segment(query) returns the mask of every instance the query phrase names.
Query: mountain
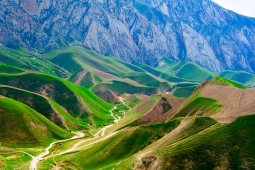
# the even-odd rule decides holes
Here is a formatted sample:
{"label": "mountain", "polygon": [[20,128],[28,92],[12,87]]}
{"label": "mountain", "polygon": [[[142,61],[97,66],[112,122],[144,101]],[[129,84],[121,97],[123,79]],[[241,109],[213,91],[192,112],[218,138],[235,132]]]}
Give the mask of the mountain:
{"label": "mountain", "polygon": [[24,47],[41,53],[55,48],[72,45],[77,45],[89,48],[104,55],[112,55],[120,59],[130,62],[136,61],[154,66],[158,64],[164,56],[176,60],[193,62],[211,69],[215,71],[232,70],[243,70],[251,73],[255,71],[255,50],[254,34],[255,19],[242,16],[226,10],[209,0],[181,0],[183,1],[169,0],[165,1],[161,0],[154,1],[150,0],[129,1],[87,0],[73,1],[75,0],[59,1],[53,0],[49,1],[23,0],[5,0],[0,2],[0,43],[9,47]]}

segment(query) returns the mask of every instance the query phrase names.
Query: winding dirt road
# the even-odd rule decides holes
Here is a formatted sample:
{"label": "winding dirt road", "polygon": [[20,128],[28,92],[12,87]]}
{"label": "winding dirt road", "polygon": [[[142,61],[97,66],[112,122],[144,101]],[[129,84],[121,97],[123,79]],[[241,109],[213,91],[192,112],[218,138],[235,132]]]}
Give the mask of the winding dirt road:
{"label": "winding dirt road", "polygon": [[78,139],[84,137],[84,133],[80,132],[76,133],[76,136],[74,136],[71,138],[63,140],[55,141],[57,142],[52,142],[45,150],[45,152],[44,152],[39,155],[35,157],[31,155],[30,154],[28,155],[32,156],[32,162],[30,164],[30,169],[32,170],[36,170],[37,168],[37,163],[42,160],[42,158],[50,153],[49,151],[52,147],[54,144],[62,142],[66,142],[71,140]]}
{"label": "winding dirt road", "polygon": [[[87,139],[85,139],[75,144],[70,148],[65,151],[55,154],[48,156],[50,152],[50,150],[53,146],[54,144],[62,142],[66,142],[72,140],[79,139],[84,137],[84,133],[80,132],[76,133],[77,134],[73,137],[68,139],[56,141],[51,143],[45,150],[46,151],[42,153],[37,156],[34,156],[28,153],[21,151],[22,152],[28,155],[32,158],[32,160],[30,164],[30,169],[33,170],[37,170],[37,164],[39,161],[49,159],[49,158],[61,155],[72,152],[76,150],[93,144],[104,140],[114,135],[115,133],[110,134],[105,137],[88,144],[84,146],[79,148],[79,147],[81,144],[86,142],[100,137],[101,136],[102,138],[105,134],[105,131],[109,128],[115,124],[111,124],[109,125],[104,127],[95,134],[93,138]],[[110,110],[111,115],[113,118],[115,123],[118,123],[121,119],[121,117],[119,116],[115,117],[113,112],[116,108],[117,109],[115,105],[114,108]],[[123,103],[124,105],[124,102]]]}

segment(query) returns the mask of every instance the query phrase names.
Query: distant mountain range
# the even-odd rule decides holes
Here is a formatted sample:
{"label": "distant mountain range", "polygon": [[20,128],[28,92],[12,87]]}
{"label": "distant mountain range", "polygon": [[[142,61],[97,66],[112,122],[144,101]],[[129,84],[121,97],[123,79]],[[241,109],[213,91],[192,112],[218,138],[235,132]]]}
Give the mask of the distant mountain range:
{"label": "distant mountain range", "polygon": [[27,0],[4,0],[0,2],[0,43],[10,48],[20,47],[24,47],[33,51],[41,52],[45,52],[55,48],[77,45],[89,48],[104,55],[111,55],[129,62],[135,61],[155,66],[165,57],[178,61],[191,61],[215,71],[232,70],[242,70],[250,72],[255,72],[255,19],[242,16],[226,10],[209,0],[155,0],[124,1],[98,0],[51,0],[47,1]]}

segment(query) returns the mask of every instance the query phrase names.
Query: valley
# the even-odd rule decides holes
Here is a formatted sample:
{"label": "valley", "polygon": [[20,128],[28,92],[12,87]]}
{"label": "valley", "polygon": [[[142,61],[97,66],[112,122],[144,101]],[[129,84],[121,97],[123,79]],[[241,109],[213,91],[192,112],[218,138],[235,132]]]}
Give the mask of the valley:
{"label": "valley", "polygon": [[90,50],[76,46],[53,50],[43,54],[39,54],[22,49],[11,49],[1,45],[0,72],[0,169],[27,169],[38,170],[43,169],[71,169],[76,170],[113,169],[117,170],[130,169],[140,170],[161,169],[254,169],[255,140],[254,135],[255,110],[254,106],[255,98],[255,75],[247,72],[231,71],[216,72],[190,62],[181,62],[163,58],[155,68],[142,63],[135,62],[129,63],[110,56],[105,56]]}

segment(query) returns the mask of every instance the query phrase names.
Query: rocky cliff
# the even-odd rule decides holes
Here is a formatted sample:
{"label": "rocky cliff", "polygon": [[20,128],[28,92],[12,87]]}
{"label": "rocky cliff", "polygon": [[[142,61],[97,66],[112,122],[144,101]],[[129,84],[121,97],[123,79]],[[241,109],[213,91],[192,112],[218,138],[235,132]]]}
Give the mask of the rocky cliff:
{"label": "rocky cliff", "polygon": [[40,52],[44,52],[56,47],[72,45],[79,45],[92,49],[105,55],[112,55],[116,57],[130,62],[137,61],[156,66],[162,57],[167,57],[178,60],[192,61],[216,71],[227,69],[236,70],[244,70],[255,73],[255,19],[245,17],[226,10],[220,7],[209,0],[140,0],[138,1],[120,0],[11,0],[1,0],[0,5],[0,43],[10,47],[23,47]]}

